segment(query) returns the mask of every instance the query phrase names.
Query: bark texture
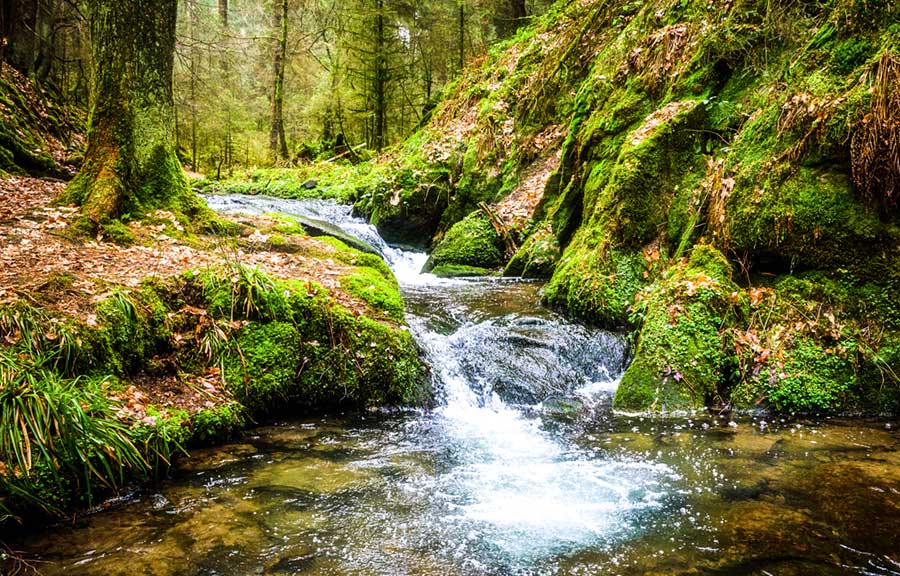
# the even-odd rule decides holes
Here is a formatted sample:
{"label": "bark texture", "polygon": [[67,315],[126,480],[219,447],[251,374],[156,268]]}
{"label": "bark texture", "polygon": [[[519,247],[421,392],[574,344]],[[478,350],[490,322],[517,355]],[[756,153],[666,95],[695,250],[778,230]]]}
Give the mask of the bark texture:
{"label": "bark texture", "polygon": [[274,7],[275,13],[275,24],[274,29],[277,35],[277,41],[274,53],[274,81],[272,103],[272,114],[270,138],[270,148],[275,159],[287,159],[288,153],[285,135],[283,113],[285,68],[287,52],[288,18],[288,0],[279,0]]}
{"label": "bark texture", "polygon": [[162,207],[190,215],[200,210],[201,202],[191,191],[176,154],[175,121],[172,80],[175,44],[176,0],[90,0],[93,63],[87,152],[82,170],[68,189],[68,199],[82,206],[84,214],[95,224],[128,212],[135,214]]}

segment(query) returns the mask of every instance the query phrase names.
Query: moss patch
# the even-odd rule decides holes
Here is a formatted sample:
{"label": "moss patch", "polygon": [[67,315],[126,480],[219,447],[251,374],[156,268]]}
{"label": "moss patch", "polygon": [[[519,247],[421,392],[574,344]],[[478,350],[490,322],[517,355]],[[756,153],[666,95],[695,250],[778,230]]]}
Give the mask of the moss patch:
{"label": "moss patch", "polygon": [[491,223],[486,215],[479,211],[473,213],[452,227],[441,242],[436,246],[425,266],[426,272],[440,266],[453,265],[458,265],[483,268],[495,268],[501,266],[504,260],[501,247],[502,243]]}
{"label": "moss patch", "polygon": [[710,246],[696,246],[689,262],[669,270],[669,278],[660,281],[641,293],[636,308],[643,318],[633,361],[626,371],[614,399],[616,409],[640,411],[668,411],[697,409],[722,400],[725,384],[730,381],[733,359],[727,335],[736,318],[731,296],[738,288],[730,281],[730,268],[726,259]]}

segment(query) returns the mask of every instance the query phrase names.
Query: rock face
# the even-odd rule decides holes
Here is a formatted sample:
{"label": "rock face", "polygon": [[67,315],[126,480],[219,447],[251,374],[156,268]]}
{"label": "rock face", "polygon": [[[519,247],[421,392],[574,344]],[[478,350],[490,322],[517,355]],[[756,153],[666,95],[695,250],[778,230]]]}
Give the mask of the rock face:
{"label": "rock face", "polygon": [[[694,409],[713,404],[820,413],[851,411],[897,412],[900,408],[900,312],[893,296],[900,290],[900,232],[897,205],[900,164],[896,127],[900,122],[900,4],[883,2],[801,5],[757,0],[723,5],[694,1],[648,5],[589,1],[560,4],[482,66],[468,71],[455,92],[436,111],[432,123],[390,160],[408,175],[425,175],[395,187],[399,205],[425,207],[438,239],[431,262],[486,267],[502,265],[469,215],[481,201],[497,207],[522,192],[522,184],[542,161],[559,154],[558,169],[544,181],[543,195],[530,220],[505,221],[519,250],[506,265],[506,274],[548,278],[545,302],[594,324],[636,330],[636,353],[615,402],[619,408],[640,411]],[[390,194],[380,204],[372,194],[373,211],[390,212]]]}

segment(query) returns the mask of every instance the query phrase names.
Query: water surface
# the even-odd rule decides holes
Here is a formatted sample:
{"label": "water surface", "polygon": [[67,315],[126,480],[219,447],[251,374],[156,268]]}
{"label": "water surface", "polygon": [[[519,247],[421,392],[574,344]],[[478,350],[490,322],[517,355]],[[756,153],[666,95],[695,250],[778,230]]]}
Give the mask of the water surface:
{"label": "water surface", "polygon": [[425,256],[386,246],[372,229],[338,205],[249,198],[218,198],[216,209],[310,214],[343,227],[383,251],[403,286],[411,329],[432,363],[440,404],[435,410],[289,421],[249,432],[241,442],[196,453],[167,481],[119,507],[31,537],[20,546],[38,558],[44,574],[244,575],[249,574],[373,575],[826,574],[900,574],[900,437],[890,422],[830,420],[807,421],[705,414],[663,419],[614,414],[610,400],[628,357],[624,337],[571,323],[538,305],[540,284],[499,279],[446,281],[418,273]]}

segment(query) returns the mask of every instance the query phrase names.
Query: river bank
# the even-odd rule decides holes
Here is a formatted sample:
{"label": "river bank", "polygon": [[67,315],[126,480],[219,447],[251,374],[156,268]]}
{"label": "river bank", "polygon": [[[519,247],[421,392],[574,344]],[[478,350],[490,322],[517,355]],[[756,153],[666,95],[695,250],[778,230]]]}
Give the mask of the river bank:
{"label": "river bank", "polygon": [[3,271],[0,275],[0,318],[4,409],[12,429],[3,437],[3,501],[7,520],[34,522],[95,504],[94,495],[113,492],[135,479],[161,476],[186,447],[220,441],[249,425],[287,411],[363,409],[374,406],[422,404],[430,401],[425,368],[403,320],[403,306],[394,277],[379,256],[359,252],[332,238],[313,239],[290,218],[259,216],[221,217],[198,233],[173,214],[158,211],[145,218],[106,228],[93,240],[68,234],[77,210],[53,204],[63,183],[23,178],[5,178],[1,226]]}
{"label": "river bank", "polygon": [[900,526],[900,442],[895,421],[784,418],[768,415],[627,416],[610,409],[628,354],[621,336],[573,324],[538,303],[541,284],[508,279],[444,280],[417,273],[425,257],[399,252],[393,260],[407,306],[409,327],[434,368],[440,392],[434,409],[389,415],[366,414],[304,419],[280,419],[275,425],[251,430],[234,442],[196,452],[166,482],[146,489],[112,510],[14,542],[48,574],[270,574],[359,575],[730,574],[893,574],[898,561],[894,538]]}

